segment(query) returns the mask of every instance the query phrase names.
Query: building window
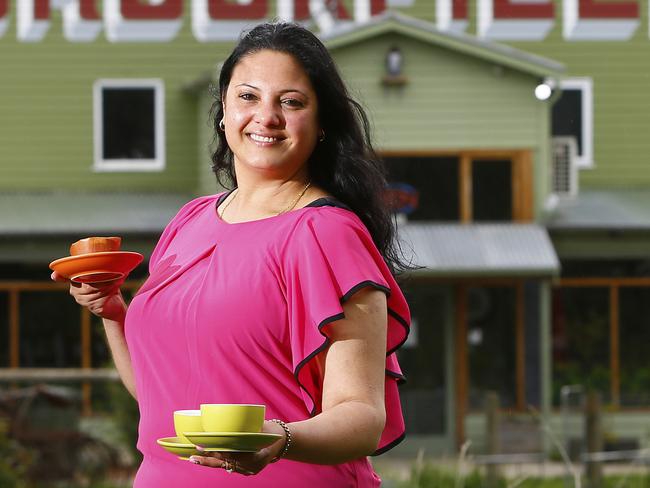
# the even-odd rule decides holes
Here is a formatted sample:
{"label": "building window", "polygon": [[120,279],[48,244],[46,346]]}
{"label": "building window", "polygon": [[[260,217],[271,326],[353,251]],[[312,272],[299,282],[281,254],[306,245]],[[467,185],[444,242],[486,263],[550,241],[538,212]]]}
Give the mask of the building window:
{"label": "building window", "polygon": [[[388,169],[388,175],[391,191],[388,198],[395,213],[404,213],[411,221],[466,222],[527,222],[532,220],[532,183],[530,155],[527,151],[469,151],[454,155],[414,155],[394,153],[383,153]],[[417,199],[399,194],[404,188],[410,188]],[[414,204],[405,211],[404,201]]]}
{"label": "building window", "polygon": [[447,352],[445,351],[446,339],[446,329],[442,325],[447,319],[447,305],[448,299],[446,289],[411,285],[404,290],[412,313],[412,320],[419,325],[416,340],[406,347],[397,351],[400,364],[408,374],[408,382],[399,388],[407,434],[444,435],[448,419],[446,409],[448,403],[445,364]]}
{"label": "building window", "polygon": [[650,403],[650,369],[647,365],[647,344],[650,339],[649,315],[650,305],[650,282],[648,278],[648,260],[583,260],[573,259],[562,262],[563,276],[554,286],[552,325],[554,402],[561,405],[561,387],[567,385],[581,385],[582,391],[597,390],[602,394],[605,401],[613,407],[634,408],[647,408]]}
{"label": "building window", "polygon": [[479,160],[472,160],[471,178],[472,182],[472,221],[477,222],[503,222],[513,220],[512,195],[512,164],[510,160]]}
{"label": "building window", "polygon": [[409,220],[442,221],[458,221],[460,212],[458,191],[459,183],[458,157],[387,157],[385,159],[389,169],[389,180],[393,183],[405,183],[414,187],[418,192],[418,205],[408,216]]}
{"label": "building window", "polygon": [[517,387],[516,342],[515,305],[517,298],[515,288],[511,286],[486,286],[469,288],[467,304],[467,350],[469,369],[469,390],[468,401],[470,410],[480,410],[484,405],[486,391],[498,392],[501,406],[511,408],[517,405]]}
{"label": "building window", "polygon": [[561,94],[558,100],[554,103],[552,111],[552,133],[554,137],[561,136],[574,138],[577,146],[577,157],[575,164],[580,168],[593,167],[593,99],[592,80],[588,78],[571,78],[560,81]]}
{"label": "building window", "polygon": [[165,165],[164,142],[165,125],[164,118],[164,91],[163,82],[157,79],[137,80],[112,80],[102,79],[94,83],[94,170],[99,171],[162,171]]}

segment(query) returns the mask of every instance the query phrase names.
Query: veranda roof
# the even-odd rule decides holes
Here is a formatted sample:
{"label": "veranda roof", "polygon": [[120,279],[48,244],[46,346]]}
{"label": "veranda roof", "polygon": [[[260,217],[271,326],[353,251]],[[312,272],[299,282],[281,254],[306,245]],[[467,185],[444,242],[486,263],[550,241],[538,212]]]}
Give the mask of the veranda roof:
{"label": "veranda roof", "polygon": [[559,274],[560,268],[559,261],[547,232],[543,227],[535,224],[496,223],[491,224],[447,224],[410,222],[399,227],[399,234],[403,252],[411,259],[412,263],[423,268],[414,271],[413,275],[436,277],[476,277],[480,276],[501,277],[517,277],[521,276],[542,277],[549,277]]}
{"label": "veranda roof", "polygon": [[547,218],[546,224],[551,232],[572,231],[610,231],[623,230],[650,231],[650,191],[644,190],[625,189],[627,190],[595,190],[581,191],[576,198],[559,200],[554,209]]}
{"label": "veranda roof", "polygon": [[193,198],[194,195],[163,193],[81,193],[53,192],[0,193],[0,233],[1,237],[68,235],[97,235],[114,233],[121,234],[159,234],[181,206]]}

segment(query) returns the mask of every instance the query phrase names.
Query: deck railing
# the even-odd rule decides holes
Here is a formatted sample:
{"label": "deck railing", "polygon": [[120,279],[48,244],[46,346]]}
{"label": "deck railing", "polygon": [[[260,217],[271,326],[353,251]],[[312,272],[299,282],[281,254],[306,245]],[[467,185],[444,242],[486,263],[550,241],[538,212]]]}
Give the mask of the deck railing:
{"label": "deck railing", "polygon": [[[8,293],[7,321],[8,325],[8,367],[0,367],[0,382],[6,383],[19,382],[70,381],[81,381],[82,407],[82,415],[88,415],[92,413],[91,403],[92,387],[91,381],[115,381],[120,379],[116,370],[111,368],[93,368],[91,340],[92,336],[92,314],[84,307],[79,307],[80,319],[81,354],[81,363],[76,367],[29,368],[21,367],[20,354],[20,333],[21,325],[20,308],[21,294],[28,292],[46,292],[59,291],[66,294],[70,286],[66,283],[27,281],[0,281],[0,293]],[[126,290],[134,291],[141,285],[141,281],[127,281],[121,287]]]}

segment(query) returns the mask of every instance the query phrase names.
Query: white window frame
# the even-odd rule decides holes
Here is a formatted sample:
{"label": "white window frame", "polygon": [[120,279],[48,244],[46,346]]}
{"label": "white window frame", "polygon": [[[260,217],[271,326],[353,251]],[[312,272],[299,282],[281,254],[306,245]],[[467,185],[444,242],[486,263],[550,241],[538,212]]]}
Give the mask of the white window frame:
{"label": "white window frame", "polygon": [[[160,79],[97,79],[93,86],[93,110],[94,132],[94,172],[136,172],[163,171],[165,167],[165,118],[164,95],[164,82]],[[154,92],[154,109],[155,119],[154,123],[155,143],[155,159],[103,159],[103,109],[102,96],[104,88],[152,88]]]}
{"label": "white window frame", "polygon": [[559,85],[562,90],[566,89],[577,90],[581,90],[582,146],[582,154],[579,154],[576,159],[576,164],[578,168],[593,168],[595,164],[593,156],[593,82],[591,78],[585,77],[578,77],[574,78],[568,78],[560,80]]}

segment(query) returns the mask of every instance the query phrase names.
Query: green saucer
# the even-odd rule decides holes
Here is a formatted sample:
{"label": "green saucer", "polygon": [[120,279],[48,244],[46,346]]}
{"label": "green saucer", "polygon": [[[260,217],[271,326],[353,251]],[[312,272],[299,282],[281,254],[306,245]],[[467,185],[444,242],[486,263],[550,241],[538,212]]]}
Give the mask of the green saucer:
{"label": "green saucer", "polygon": [[203,447],[205,451],[242,452],[254,452],[269,446],[282,437],[280,434],[264,433],[238,432],[182,432],[193,444]]}
{"label": "green saucer", "polygon": [[179,437],[167,437],[158,439],[157,443],[166,450],[171,453],[177,455],[180,459],[187,460],[192,455],[201,455],[200,451],[197,451],[194,444],[186,443],[182,441]]}

